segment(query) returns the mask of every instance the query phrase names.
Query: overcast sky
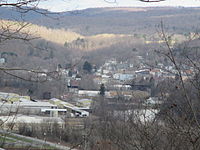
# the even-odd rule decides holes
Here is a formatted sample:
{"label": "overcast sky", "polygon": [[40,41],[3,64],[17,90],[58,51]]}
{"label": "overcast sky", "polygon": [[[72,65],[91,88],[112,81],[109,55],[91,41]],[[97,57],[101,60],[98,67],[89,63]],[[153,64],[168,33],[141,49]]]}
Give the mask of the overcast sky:
{"label": "overcast sky", "polygon": [[100,7],[139,7],[158,6],[174,6],[193,7],[200,7],[200,0],[168,0],[160,2],[152,3],[147,3],[141,2],[137,0],[116,0],[118,2],[114,3],[113,2],[114,0],[48,0],[48,1],[40,3],[39,7],[47,9],[51,11],[58,12],[65,11],[82,9]]}

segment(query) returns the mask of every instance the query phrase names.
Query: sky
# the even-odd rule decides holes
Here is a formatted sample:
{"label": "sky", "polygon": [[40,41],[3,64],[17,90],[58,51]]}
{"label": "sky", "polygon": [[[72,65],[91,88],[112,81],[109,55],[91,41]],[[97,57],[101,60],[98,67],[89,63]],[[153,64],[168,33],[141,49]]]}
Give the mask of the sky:
{"label": "sky", "polygon": [[141,2],[138,0],[117,0],[115,1],[117,2],[113,3],[115,0],[49,0],[42,2],[42,1],[40,2],[39,7],[42,8],[47,9],[54,12],[60,12],[73,10],[77,10],[89,8],[104,7],[147,7],[165,6],[172,6],[176,7],[180,6],[185,7],[200,7],[200,0],[168,0],[160,2],[152,3],[147,3]]}

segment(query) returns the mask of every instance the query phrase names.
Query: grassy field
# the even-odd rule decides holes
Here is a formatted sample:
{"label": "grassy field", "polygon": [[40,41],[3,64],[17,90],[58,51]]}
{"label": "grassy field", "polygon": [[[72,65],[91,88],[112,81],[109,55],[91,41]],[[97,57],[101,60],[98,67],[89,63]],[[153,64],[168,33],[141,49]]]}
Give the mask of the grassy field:
{"label": "grassy field", "polygon": [[0,137],[0,146],[1,148],[10,149],[28,149],[26,148],[33,150],[31,149],[37,150],[35,149],[50,150],[56,149],[55,147],[47,145],[48,144],[39,144],[33,140],[26,138],[21,137],[9,134],[1,134]]}

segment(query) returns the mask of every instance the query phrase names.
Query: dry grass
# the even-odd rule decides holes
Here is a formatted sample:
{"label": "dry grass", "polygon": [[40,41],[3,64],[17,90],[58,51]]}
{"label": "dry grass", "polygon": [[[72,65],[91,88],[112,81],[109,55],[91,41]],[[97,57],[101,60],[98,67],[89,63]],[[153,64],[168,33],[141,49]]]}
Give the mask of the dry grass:
{"label": "dry grass", "polygon": [[[23,26],[26,25],[22,30],[19,31],[22,33],[27,33],[35,37],[39,37],[48,41],[62,45],[63,45],[66,43],[64,42],[71,43],[75,45],[75,46],[72,46],[81,50],[93,50],[101,48],[108,47],[121,41],[125,40],[127,38],[131,37],[131,35],[125,34],[100,34],[89,36],[84,36],[77,33],[73,32],[69,30],[61,29],[53,29],[42,26],[40,26],[32,24],[28,24],[25,22],[18,22],[5,20],[1,20],[0,23],[1,28],[7,28],[11,29],[12,32],[14,32]],[[87,41],[87,46],[85,47],[76,47],[75,43],[76,42],[72,43],[72,42],[77,40],[78,38]]]}
{"label": "dry grass", "polygon": [[[58,44],[62,44],[62,45],[66,42],[71,42],[79,37],[81,38],[84,36],[81,36],[81,35],[71,31],[67,31],[63,29],[52,29],[42,26],[40,26],[32,24],[28,24],[19,32],[23,33],[27,33],[31,34],[31,35],[36,37],[40,37],[48,41],[50,41]],[[28,23],[25,23],[5,20],[1,20],[0,22],[0,26],[3,28],[8,28],[8,27],[14,32],[18,29]]]}

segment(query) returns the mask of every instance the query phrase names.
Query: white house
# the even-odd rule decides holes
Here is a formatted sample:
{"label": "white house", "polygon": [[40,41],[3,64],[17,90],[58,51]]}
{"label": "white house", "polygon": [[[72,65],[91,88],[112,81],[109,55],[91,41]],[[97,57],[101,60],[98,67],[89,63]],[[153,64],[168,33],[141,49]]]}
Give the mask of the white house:
{"label": "white house", "polygon": [[130,80],[134,78],[134,75],[132,74],[121,73],[117,73],[113,75],[113,78],[119,80],[123,81]]}

